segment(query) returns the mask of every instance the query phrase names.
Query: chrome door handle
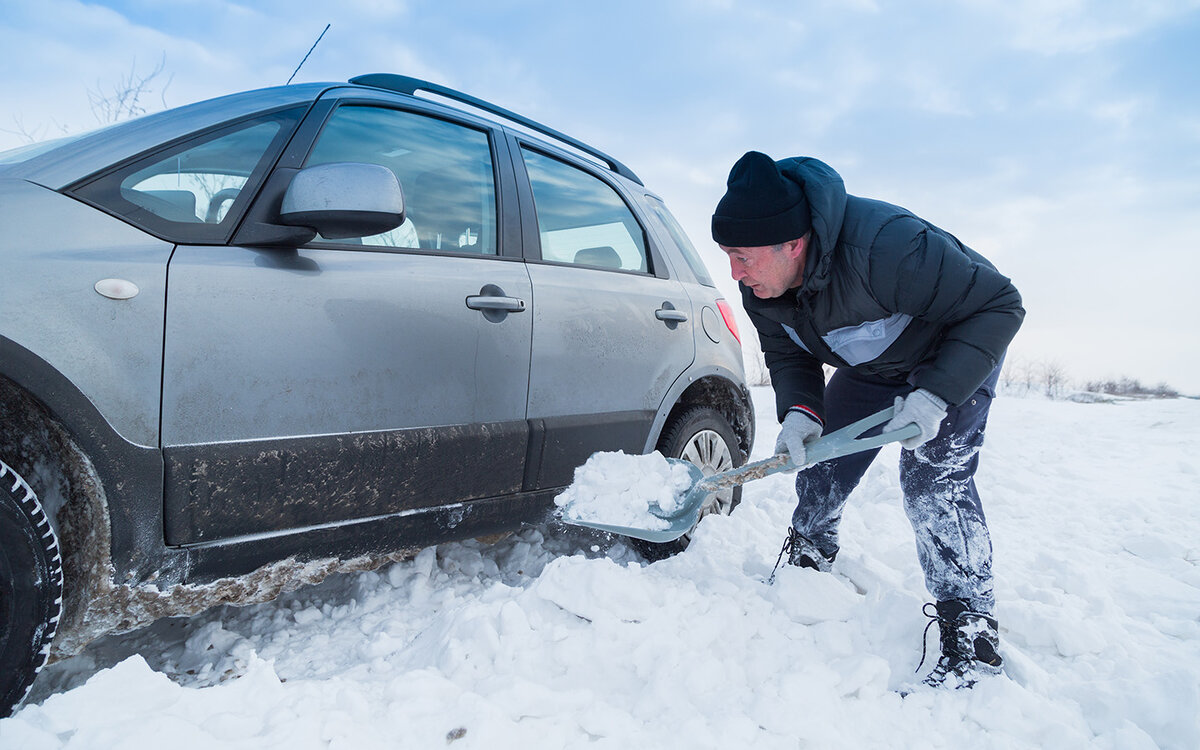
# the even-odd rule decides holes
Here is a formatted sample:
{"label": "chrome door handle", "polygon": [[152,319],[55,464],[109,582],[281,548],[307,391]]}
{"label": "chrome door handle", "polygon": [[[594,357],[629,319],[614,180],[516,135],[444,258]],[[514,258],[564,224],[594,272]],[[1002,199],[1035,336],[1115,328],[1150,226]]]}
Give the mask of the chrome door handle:
{"label": "chrome door handle", "polygon": [[502,288],[494,284],[485,284],[480,290],[479,294],[466,297],[465,304],[469,309],[481,311],[488,321],[499,323],[505,319],[509,313],[521,312],[525,310],[525,301],[519,298],[507,296]]}
{"label": "chrome door handle", "polygon": [[476,310],[487,311],[520,312],[525,310],[525,301],[519,298],[500,296],[492,296],[479,295],[466,297],[466,304],[468,308]]}
{"label": "chrome door handle", "polygon": [[678,309],[669,301],[664,301],[659,308],[655,312],[655,317],[659,320],[664,322],[669,330],[675,330],[681,322],[687,321],[688,317],[684,311]]}

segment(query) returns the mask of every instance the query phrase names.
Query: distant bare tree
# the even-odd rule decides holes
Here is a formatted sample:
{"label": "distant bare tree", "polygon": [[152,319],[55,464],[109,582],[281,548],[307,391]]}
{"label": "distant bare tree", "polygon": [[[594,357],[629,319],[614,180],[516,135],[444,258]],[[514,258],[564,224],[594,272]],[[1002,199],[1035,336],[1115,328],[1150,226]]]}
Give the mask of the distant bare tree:
{"label": "distant bare tree", "polygon": [[100,124],[104,125],[117,122],[144,114],[148,111],[144,99],[155,92],[157,88],[163,107],[166,107],[165,92],[174,76],[169,74],[161,86],[157,86],[157,79],[163,74],[165,67],[165,53],[154,69],[147,74],[138,74],[136,59],[127,74],[118,79],[116,83],[107,88],[103,84],[98,82],[96,88],[88,90],[89,103],[93,114]]}
{"label": "distant bare tree", "polygon": [[1034,387],[1035,378],[1032,367],[1029,361],[1023,358],[1010,356],[1006,358],[1001,373],[999,384],[1004,391],[1016,395],[1027,395]]}
{"label": "distant bare tree", "polygon": [[1051,361],[1041,364],[1040,379],[1047,397],[1057,399],[1062,397],[1067,386],[1067,377],[1064,369],[1059,363]]}
{"label": "distant bare tree", "polygon": [[[158,86],[165,69],[165,53],[155,68],[146,74],[138,74],[136,59],[127,74],[118,79],[116,83],[108,87],[98,82],[96,88],[87,91],[91,111],[99,124],[106,125],[141,115],[149,111],[145,99],[157,91],[163,108],[167,108],[165,95],[174,75],[168,75],[162,85]],[[12,115],[13,127],[0,130],[17,135],[25,142],[32,143],[70,133],[72,129],[52,121],[50,125],[28,126],[20,115]]]}
{"label": "distant bare tree", "polygon": [[1134,397],[1173,398],[1179,397],[1179,392],[1169,386],[1164,382],[1152,387],[1143,385],[1139,380],[1126,376],[1121,378],[1087,382],[1085,387],[1087,391],[1119,396]]}
{"label": "distant bare tree", "polygon": [[12,118],[14,128],[0,128],[0,131],[11,133],[21,138],[25,143],[33,143],[55,137],[54,130],[56,129],[64,135],[70,132],[68,128],[52,122],[53,128],[45,124],[32,127],[27,126],[21,116],[14,114]]}

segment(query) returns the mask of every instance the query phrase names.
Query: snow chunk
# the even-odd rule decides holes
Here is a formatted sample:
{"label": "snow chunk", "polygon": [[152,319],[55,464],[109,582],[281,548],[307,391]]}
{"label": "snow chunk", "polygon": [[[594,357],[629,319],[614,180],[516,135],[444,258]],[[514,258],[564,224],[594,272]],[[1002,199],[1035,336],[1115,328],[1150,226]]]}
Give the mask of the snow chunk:
{"label": "snow chunk", "polygon": [[596,453],[582,466],[576,468],[572,485],[554,500],[563,517],[569,520],[585,521],[655,530],[666,529],[669,523],[650,512],[653,506],[668,514],[676,509],[692,482],[687,465],[671,463],[659,452],[642,455],[630,455],[618,451]]}

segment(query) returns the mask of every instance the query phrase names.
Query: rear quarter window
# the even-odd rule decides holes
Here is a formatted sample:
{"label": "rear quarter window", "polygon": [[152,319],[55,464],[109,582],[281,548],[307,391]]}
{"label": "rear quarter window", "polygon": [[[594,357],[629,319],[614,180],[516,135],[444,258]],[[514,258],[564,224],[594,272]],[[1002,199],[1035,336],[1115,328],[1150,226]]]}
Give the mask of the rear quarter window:
{"label": "rear quarter window", "polygon": [[710,287],[716,286],[698,253],[685,232],[667,208],[664,202],[655,196],[647,194],[645,202],[650,214],[671,239],[682,255],[688,266],[700,284]]}
{"label": "rear quarter window", "polygon": [[296,109],[256,118],[203,134],[111,170],[70,190],[76,196],[169,241],[189,243],[224,242],[274,160],[303,110]]}

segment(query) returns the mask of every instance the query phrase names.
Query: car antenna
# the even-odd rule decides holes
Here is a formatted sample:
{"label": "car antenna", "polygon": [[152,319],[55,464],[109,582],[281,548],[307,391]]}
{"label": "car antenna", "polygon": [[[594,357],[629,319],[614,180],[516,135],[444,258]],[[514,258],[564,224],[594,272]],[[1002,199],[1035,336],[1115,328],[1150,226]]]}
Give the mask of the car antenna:
{"label": "car antenna", "polygon": [[317,39],[301,61],[285,85],[289,85],[304,63],[332,25],[327,23],[325,28],[318,37]]}

